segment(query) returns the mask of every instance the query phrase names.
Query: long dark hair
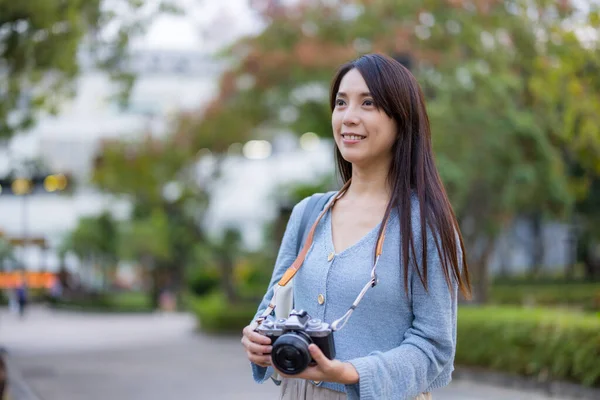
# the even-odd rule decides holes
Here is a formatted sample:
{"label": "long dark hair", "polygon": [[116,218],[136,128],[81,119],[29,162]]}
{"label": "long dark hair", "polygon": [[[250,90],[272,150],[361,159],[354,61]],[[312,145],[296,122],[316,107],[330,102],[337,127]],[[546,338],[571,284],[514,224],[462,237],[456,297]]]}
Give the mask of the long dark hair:
{"label": "long dark hair", "polygon": [[[452,287],[452,280],[456,281],[461,292],[468,299],[471,295],[471,287],[463,241],[457,220],[436,167],[432,149],[430,125],[421,88],[412,73],[399,62],[387,56],[379,54],[368,54],[341,66],[334,77],[330,92],[330,105],[333,113],[336,98],[342,78],[352,69],[357,69],[365,81],[374,100],[375,106],[396,121],[398,130],[392,150],[393,156],[387,179],[390,186],[392,195],[385,212],[384,221],[388,218],[393,207],[397,208],[400,218],[401,240],[401,265],[404,265],[404,286],[408,294],[408,280],[409,258],[414,261],[416,271],[426,290],[428,273],[427,264],[427,227],[433,232],[437,251],[439,255],[448,287]],[[422,250],[421,269],[417,267],[415,244],[411,222],[411,196],[414,191],[419,199]],[[352,164],[344,159],[336,145],[335,154],[338,172],[345,184],[352,177]],[[457,250],[459,246],[463,256],[459,266],[459,254]],[[382,223],[379,234],[386,227]]]}

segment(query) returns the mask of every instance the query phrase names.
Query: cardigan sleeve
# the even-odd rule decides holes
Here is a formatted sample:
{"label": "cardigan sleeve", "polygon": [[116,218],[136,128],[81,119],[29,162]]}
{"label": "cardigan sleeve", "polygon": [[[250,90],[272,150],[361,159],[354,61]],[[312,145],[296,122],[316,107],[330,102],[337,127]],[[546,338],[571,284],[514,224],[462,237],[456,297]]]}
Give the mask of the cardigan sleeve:
{"label": "cardigan sleeve", "polygon": [[[454,360],[456,339],[457,301],[457,282],[452,282],[450,291],[446,281],[439,255],[432,235],[428,235],[427,252],[428,278],[428,292],[415,272],[411,275],[410,288],[414,318],[410,327],[405,333],[401,345],[386,352],[375,351],[364,357],[349,360],[359,374],[359,383],[345,386],[349,399],[373,400],[378,399],[410,399],[433,388],[430,386],[448,364],[452,364]],[[459,266],[462,258],[459,248]]]}
{"label": "cardigan sleeve", "polygon": [[[286,227],[282,240],[268,289],[259,306],[253,320],[261,314],[267,307],[273,295],[273,287],[281,278],[297,257],[296,250],[300,220],[309,198],[306,198],[294,206]],[[251,363],[253,378],[258,383],[263,383],[273,374],[274,370],[271,365],[267,368]]]}

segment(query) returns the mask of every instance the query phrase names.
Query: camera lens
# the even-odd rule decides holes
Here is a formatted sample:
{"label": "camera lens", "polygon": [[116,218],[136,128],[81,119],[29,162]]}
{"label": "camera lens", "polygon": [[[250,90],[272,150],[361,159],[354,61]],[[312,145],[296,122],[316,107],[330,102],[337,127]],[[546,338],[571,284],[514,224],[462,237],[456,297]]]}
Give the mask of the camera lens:
{"label": "camera lens", "polygon": [[277,369],[287,374],[291,375],[298,374],[305,370],[311,359],[308,347],[312,342],[308,336],[301,332],[291,332],[283,335],[278,338],[273,345],[272,354],[272,362]]}

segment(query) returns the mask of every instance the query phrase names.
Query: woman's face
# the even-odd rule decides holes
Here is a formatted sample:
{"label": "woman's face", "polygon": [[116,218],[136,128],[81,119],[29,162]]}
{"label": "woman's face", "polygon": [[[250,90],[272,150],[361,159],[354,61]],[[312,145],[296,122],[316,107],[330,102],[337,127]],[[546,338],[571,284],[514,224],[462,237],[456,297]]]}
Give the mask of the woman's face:
{"label": "woman's face", "polygon": [[351,69],[342,79],[336,96],[335,105],[332,115],[332,126],[335,141],[344,159],[356,166],[366,166],[382,163],[389,163],[392,155],[392,146],[396,138],[397,130],[396,122],[381,109],[377,109],[364,79],[357,69]]}

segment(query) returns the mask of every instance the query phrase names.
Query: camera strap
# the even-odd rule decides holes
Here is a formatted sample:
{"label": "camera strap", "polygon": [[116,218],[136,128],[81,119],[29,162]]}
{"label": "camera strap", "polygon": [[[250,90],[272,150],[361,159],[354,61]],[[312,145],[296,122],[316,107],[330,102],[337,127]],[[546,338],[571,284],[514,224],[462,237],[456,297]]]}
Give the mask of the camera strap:
{"label": "camera strap", "polygon": [[[258,317],[257,322],[262,322],[266,317],[272,313],[276,306],[277,293],[290,282],[303,264],[313,241],[315,231],[322,217],[332,208],[336,201],[342,197],[347,191],[352,180],[348,180],[336,195],[331,198],[312,226],[308,234],[301,252],[298,255],[294,262],[288,269],[275,287],[273,297],[265,311]],[[385,221],[377,242],[374,264],[371,270],[371,278],[363,288],[351,306],[345,314],[331,324],[332,330],[337,331],[343,327],[366,293],[369,288],[376,286],[378,282],[376,272],[377,264],[383,249],[383,243],[385,239],[385,233],[389,216]]]}

